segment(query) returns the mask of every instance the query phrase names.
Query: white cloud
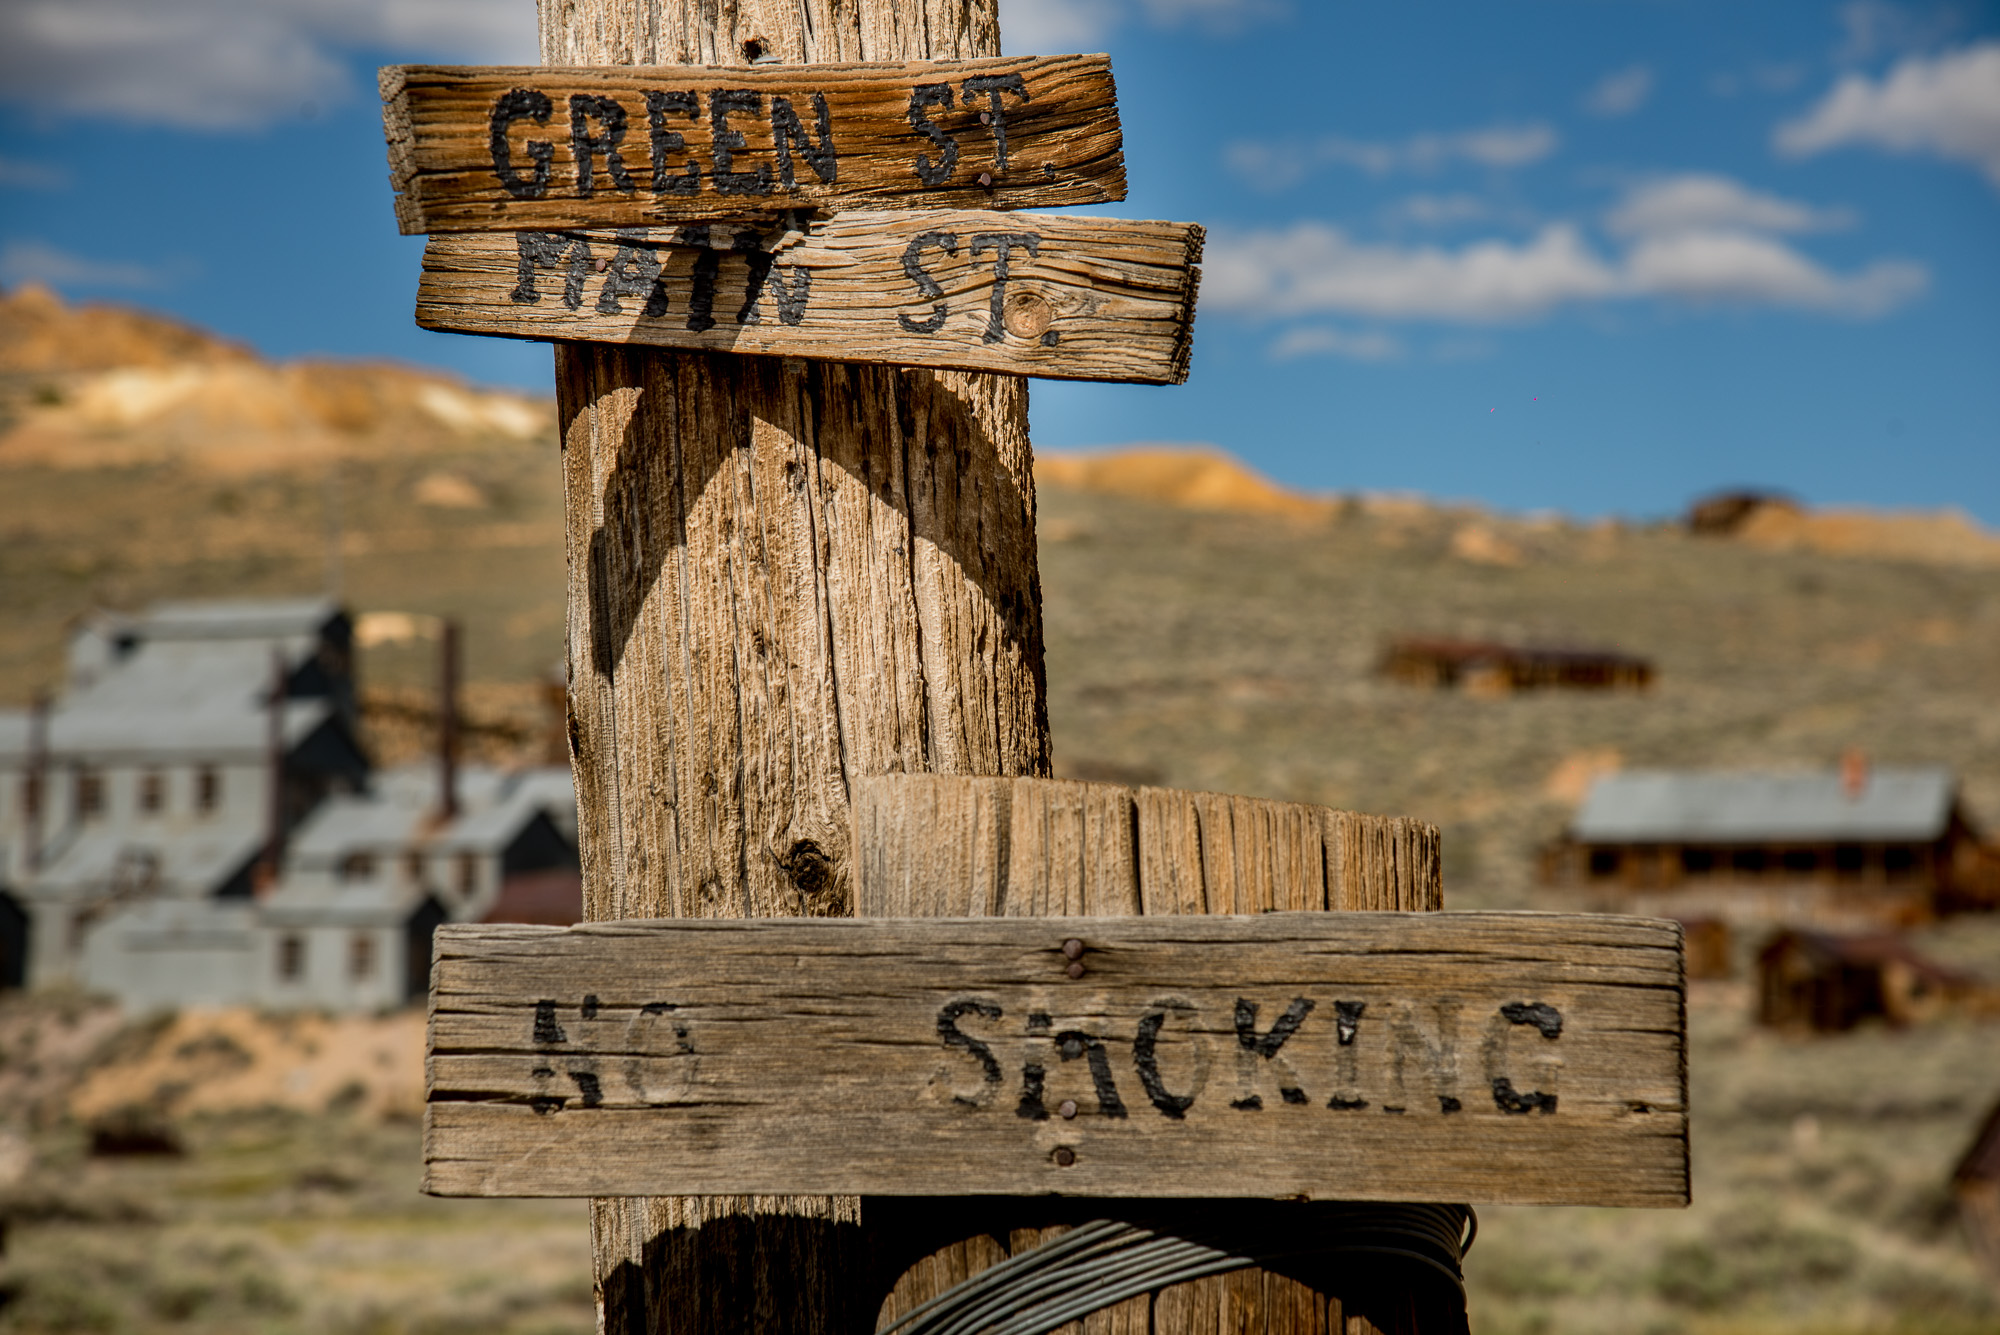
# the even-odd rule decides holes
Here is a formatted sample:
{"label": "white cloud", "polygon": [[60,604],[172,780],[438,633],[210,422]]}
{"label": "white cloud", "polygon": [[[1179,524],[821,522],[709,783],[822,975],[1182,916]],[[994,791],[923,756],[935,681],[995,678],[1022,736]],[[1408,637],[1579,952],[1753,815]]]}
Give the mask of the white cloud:
{"label": "white cloud", "polygon": [[1337,312],[1380,317],[1482,322],[1535,316],[1566,302],[1614,295],[1619,275],[1591,252],[1573,226],[1551,224],[1525,245],[1488,239],[1454,251],[1435,247],[1410,248],[1356,243],[1338,228],[1318,223],[1301,223],[1283,231],[1212,236],[1204,264],[1204,298],[1212,307],[1276,316]]}
{"label": "white cloud", "polygon": [[0,157],[0,185],[24,189],[51,190],[61,189],[69,183],[69,176],[64,170],[45,164],[21,159]]}
{"label": "white cloud", "polygon": [[1001,0],[1000,23],[1003,40],[1008,53],[1028,54],[1091,50],[1115,27],[1121,15],[1118,0]]}
{"label": "white cloud", "polygon": [[1531,319],[1560,307],[1642,299],[1667,299],[1685,304],[1781,307],[1858,318],[1881,315],[1922,293],[1929,281],[1925,269],[1911,262],[1885,259],[1848,274],[1831,271],[1770,234],[1806,221],[1770,206],[1786,203],[1743,190],[1746,199],[1782,225],[1761,231],[1742,215],[1661,212],[1671,226],[1634,229],[1637,238],[1623,255],[1602,255],[1572,223],[1549,223],[1523,243],[1491,238],[1456,248],[1366,244],[1329,225],[1303,222],[1285,230],[1219,234],[1211,239],[1204,274],[1204,296],[1211,307],[1257,316],[1282,318],[1325,314],[1477,324]]}
{"label": "white cloud", "polygon": [[1606,74],[1585,96],[1583,106],[1592,114],[1605,117],[1618,117],[1634,113],[1648,101],[1655,87],[1655,75],[1647,65],[1639,64]]}
{"label": "white cloud", "polygon": [[1231,30],[1284,11],[1284,0],[1001,0],[999,17],[1003,40],[1008,54],[1047,54],[1065,51],[1103,49],[1098,44],[1130,19],[1141,18],[1157,28],[1172,28],[1191,23],[1211,30]]}
{"label": "white cloud", "polygon": [[1405,354],[1403,344],[1391,335],[1378,331],[1350,331],[1324,326],[1299,326],[1286,331],[1271,345],[1270,354],[1275,360],[1289,360],[1307,356],[1328,355],[1369,362],[1380,362],[1399,359]]}
{"label": "white cloud", "polygon": [[1800,118],[1780,126],[1775,133],[1776,148],[1790,156],[1808,156],[1839,147],[1866,144],[1898,152],[1921,152],[1976,164],[1996,186],[2000,186],[2000,42],[1989,41],[1932,57],[1910,56],[1899,61],[1879,82],[1858,74],[1845,75],[1817,105]]}
{"label": "white cloud", "polygon": [[34,281],[54,286],[104,287],[144,289],[162,287],[174,277],[168,271],[140,264],[80,256],[36,239],[10,241],[0,251],[0,282],[12,285]]}
{"label": "white cloud", "polygon": [[1420,194],[1406,197],[1385,210],[1385,218],[1392,223],[1410,223],[1422,226],[1439,227],[1491,219],[1497,215],[1494,206],[1486,200],[1471,194]]}
{"label": "white cloud", "polygon": [[1457,162],[1502,169],[1528,165],[1548,157],[1560,143],[1554,128],[1540,122],[1514,125],[1497,125],[1462,131],[1423,133],[1395,141],[1364,141],[1331,134],[1311,141],[1239,141],[1228,146],[1224,159],[1233,170],[1256,184],[1274,188],[1293,184],[1313,171],[1330,166],[1347,166],[1378,176],[1396,171],[1433,172]]}
{"label": "white cloud", "polygon": [[1606,217],[1606,227],[1613,235],[1628,236],[1721,228],[1786,233],[1834,229],[1853,224],[1851,210],[1823,209],[1754,190],[1730,178],[1713,174],[1689,173],[1645,182],[1633,187]]}
{"label": "white cloud", "polygon": [[362,46],[437,58],[524,63],[536,59],[533,7],[472,0],[12,0],[0,6],[0,83],[9,98],[42,113],[78,114],[196,129],[246,129],[353,93],[345,51]]}
{"label": "white cloud", "polygon": [[1669,297],[1696,304],[1774,305],[1861,318],[1881,315],[1923,292],[1929,280],[1923,267],[1906,261],[1883,260],[1851,275],[1833,274],[1778,240],[1743,231],[1699,230],[1642,238],[1624,260],[1624,280],[1630,293]]}

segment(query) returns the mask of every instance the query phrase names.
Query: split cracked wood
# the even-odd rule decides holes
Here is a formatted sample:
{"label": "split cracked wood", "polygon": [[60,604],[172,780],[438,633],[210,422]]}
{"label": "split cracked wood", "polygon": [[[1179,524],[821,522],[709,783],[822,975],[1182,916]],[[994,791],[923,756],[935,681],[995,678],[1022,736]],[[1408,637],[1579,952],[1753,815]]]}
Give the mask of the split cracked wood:
{"label": "split cracked wood", "polygon": [[435,982],[426,1155],[430,1191],[474,1195],[831,1193],[1237,1197],[1679,1206],[1688,1199],[1679,925],[1603,915],[1270,913],[1252,916],[634,922],[561,928],[467,925],[441,928]]}
{"label": "split cracked wood", "polygon": [[404,233],[634,226],[726,216],[748,209],[837,208],[1023,208],[1093,204],[1124,199],[1125,177],[1110,60],[1102,54],[968,60],[692,68],[392,66],[379,74],[398,222]]}
{"label": "split cracked wood", "polygon": [[708,222],[692,227],[601,232],[531,232],[435,237],[427,245],[417,305],[417,323],[441,331],[548,340],[575,340],[995,372],[1036,377],[1179,384],[1187,376],[1203,230],[1192,224],[936,210],[922,213],[856,212],[779,224]]}

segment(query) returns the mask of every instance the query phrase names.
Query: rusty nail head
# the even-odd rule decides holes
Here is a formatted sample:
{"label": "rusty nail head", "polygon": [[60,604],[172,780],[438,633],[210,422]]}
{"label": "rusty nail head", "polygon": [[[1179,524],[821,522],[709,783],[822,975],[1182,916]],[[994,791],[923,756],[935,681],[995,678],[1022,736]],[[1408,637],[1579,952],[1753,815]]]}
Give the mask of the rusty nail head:
{"label": "rusty nail head", "polygon": [[1053,1156],[1057,1166],[1068,1167],[1074,1164],[1076,1156],[1071,1148],[1064,1146],[1056,1149]]}
{"label": "rusty nail head", "polygon": [[593,261],[594,270],[601,273],[607,271],[609,262],[603,258],[599,258]]}
{"label": "rusty nail head", "polygon": [[1079,939],[1072,938],[1063,942],[1062,953],[1068,959],[1074,961],[1079,959],[1084,952],[1085,947]]}
{"label": "rusty nail head", "polygon": [[1068,977],[1072,979],[1080,979],[1086,972],[1084,966],[1079,962],[1072,962],[1067,967],[1065,971]]}
{"label": "rusty nail head", "polygon": [[990,111],[981,111],[979,118],[981,123],[990,125],[992,122],[992,115]]}
{"label": "rusty nail head", "polygon": [[1074,1100],[1064,1100],[1059,1106],[1058,1112],[1065,1119],[1073,1119],[1077,1114],[1077,1105]]}
{"label": "rusty nail head", "polygon": [[978,177],[978,181],[981,186],[990,188],[993,183],[993,179],[990,173],[986,173],[982,172]]}

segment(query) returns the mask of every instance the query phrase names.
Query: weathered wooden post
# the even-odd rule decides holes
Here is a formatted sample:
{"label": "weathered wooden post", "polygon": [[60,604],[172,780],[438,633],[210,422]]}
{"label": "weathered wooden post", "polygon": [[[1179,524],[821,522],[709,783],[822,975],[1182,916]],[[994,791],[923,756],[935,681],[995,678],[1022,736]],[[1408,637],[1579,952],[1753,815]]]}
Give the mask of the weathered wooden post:
{"label": "weathered wooden post", "polygon": [[[1438,908],[1433,828],[1238,798],[1050,781],[1024,375],[1173,382],[1186,376],[1198,227],[994,213],[994,209],[1121,199],[1124,180],[1107,62],[1100,56],[1000,60],[993,0],[811,0],[714,6],[694,0],[544,0],[542,70],[388,69],[382,83],[403,228],[432,232],[417,313],[428,327],[554,340],[569,519],[569,714],[590,925],[567,931],[457,928],[441,934],[434,984],[427,1186],[445,1194],[589,1194],[604,1331],[871,1330],[880,1319],[983,1329],[1083,1312],[1088,1330],[1435,1330],[1440,1306],[1410,1270],[1343,1307],[1355,1257],[1435,1250],[1456,1270],[1456,1205],[1406,1207],[1442,1237],[1398,1244],[1383,1209],[1300,1215],[1268,1198],[1672,1203],[1686,1195],[1675,935],[1656,925],[1312,917],[1286,910]],[[686,920],[859,916],[884,922],[701,923]],[[1291,1264],[1315,1250],[1349,1256],[1344,1275]],[[1573,1159],[1566,1175],[1512,1171],[1553,1150]],[[1068,1224],[1101,1215],[1118,1222],[1045,1248]],[[989,1294],[960,1284],[1006,1257]]]}

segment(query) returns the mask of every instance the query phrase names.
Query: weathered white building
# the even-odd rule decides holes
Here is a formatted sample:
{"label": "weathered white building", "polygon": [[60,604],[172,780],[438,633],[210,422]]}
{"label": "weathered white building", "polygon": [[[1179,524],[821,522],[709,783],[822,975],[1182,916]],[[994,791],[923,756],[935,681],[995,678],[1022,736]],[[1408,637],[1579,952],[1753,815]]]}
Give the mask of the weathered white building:
{"label": "weathered white building", "polygon": [[507,889],[539,885],[554,896],[539,921],[559,917],[575,891],[574,804],[567,771],[459,771],[448,801],[441,766],[373,774],[356,736],[350,619],[330,600],[167,605],[138,616],[100,616],[74,637],[66,689],[47,711],[0,711],[0,986],[77,985],[140,1006],[251,1004],[346,1009],[391,1007],[421,994],[436,925],[506,912]]}

